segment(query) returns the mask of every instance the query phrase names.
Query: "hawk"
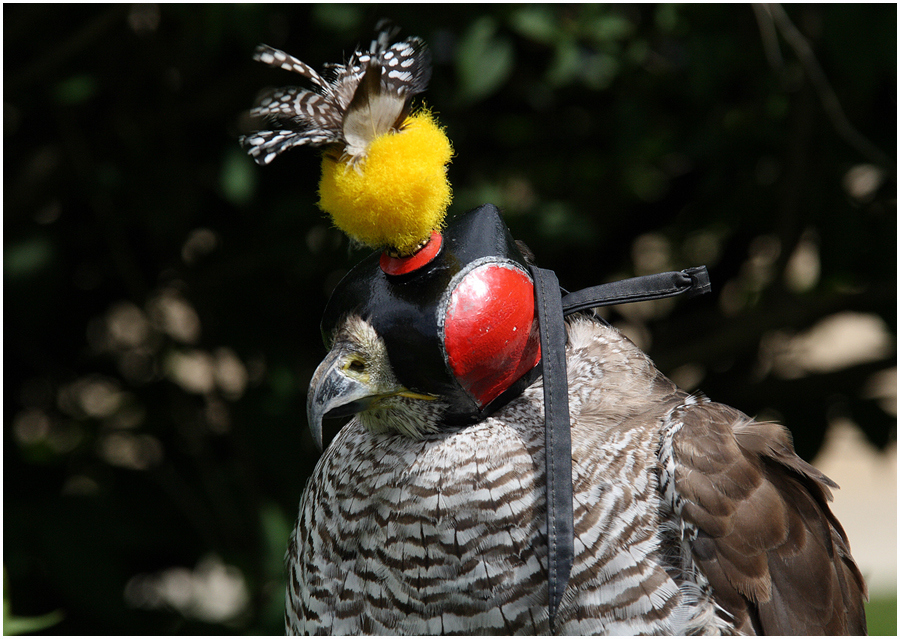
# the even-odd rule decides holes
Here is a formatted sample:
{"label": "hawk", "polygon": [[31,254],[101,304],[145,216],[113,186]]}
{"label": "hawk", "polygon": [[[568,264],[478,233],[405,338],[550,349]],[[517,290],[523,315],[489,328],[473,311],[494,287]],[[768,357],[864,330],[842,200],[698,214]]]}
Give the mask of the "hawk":
{"label": "hawk", "polygon": [[[429,382],[432,352],[416,339],[427,322],[384,310],[400,304],[409,281],[380,273],[377,254],[348,274],[333,296],[322,323],[331,349],[313,376],[308,396],[308,418],[320,444],[323,418],[354,415],[326,449],[304,491],[287,555],[286,627],[291,634],[673,634],[864,634],[866,587],[841,526],[827,505],[836,484],[795,454],[788,430],[777,424],[756,421],[735,409],[680,390],[625,336],[596,316],[580,312],[567,320],[564,359],[570,429],[573,538],[571,572],[555,611],[549,600],[548,573],[556,541],[548,532],[544,377],[522,377],[531,385],[496,407],[494,390],[480,402],[495,409],[467,422],[457,419],[459,400],[450,384]],[[488,331],[500,309],[529,299],[531,289],[494,307],[480,294],[458,303],[459,290],[478,290],[482,280],[470,282],[470,274],[485,271],[485,259],[451,253],[488,235],[484,227],[461,239],[453,226],[444,234],[450,255],[430,268],[438,280],[454,269],[438,312],[444,360],[473,397],[486,388],[481,359],[461,373],[450,345],[451,325],[476,302],[489,310],[478,315],[466,344]],[[533,365],[527,339],[517,361]]]}
{"label": "hawk", "polygon": [[[598,299],[584,291],[566,308],[554,274],[533,266],[509,235],[496,208],[486,206],[462,216],[445,230],[444,218],[452,197],[446,169],[454,150],[428,110],[411,111],[411,99],[425,91],[431,72],[427,49],[419,37],[389,44],[397,30],[388,25],[371,44],[321,75],[291,55],[262,44],[255,59],[309,79],[313,88],[285,87],[269,92],[251,112],[268,126],[240,140],[261,166],[296,146],[323,147],[319,206],[357,243],[383,250],[355,266],[339,284],[326,309],[322,329],[330,350],[313,376],[308,396],[309,423],[320,446],[324,417],[353,416],[323,453],[304,491],[287,555],[286,624],[290,634],[807,634],[864,634],[866,585],[851,555],[846,535],[827,505],[836,484],[795,455],[788,430],[675,387],[634,344],[605,322],[586,312]],[[623,302],[682,292],[679,281],[696,277],[692,268],[649,288],[620,282]]]}

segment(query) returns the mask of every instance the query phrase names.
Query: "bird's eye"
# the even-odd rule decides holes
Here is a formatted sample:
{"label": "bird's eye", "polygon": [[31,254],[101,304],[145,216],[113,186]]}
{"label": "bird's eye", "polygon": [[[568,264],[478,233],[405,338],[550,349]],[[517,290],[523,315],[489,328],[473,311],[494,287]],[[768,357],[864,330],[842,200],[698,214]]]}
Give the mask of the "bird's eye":
{"label": "bird's eye", "polygon": [[350,360],[346,366],[346,369],[352,372],[359,373],[364,372],[366,367],[364,362],[359,359]]}

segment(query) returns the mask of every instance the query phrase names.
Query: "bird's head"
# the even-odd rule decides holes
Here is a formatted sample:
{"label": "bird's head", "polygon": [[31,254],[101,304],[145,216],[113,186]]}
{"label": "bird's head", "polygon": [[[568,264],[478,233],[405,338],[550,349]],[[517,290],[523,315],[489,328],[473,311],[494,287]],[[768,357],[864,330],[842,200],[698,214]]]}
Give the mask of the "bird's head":
{"label": "bird's head", "polygon": [[363,424],[375,432],[391,431],[415,437],[481,420],[523,390],[539,375],[540,345],[532,278],[525,262],[495,207],[486,205],[460,216],[428,246],[437,246],[435,254],[411,271],[399,273],[385,256],[374,253],[357,264],[335,288],[323,314],[322,333],[329,353],[313,377],[308,397],[308,415],[314,436],[320,442],[323,417],[358,414]]}
{"label": "bird's head", "polygon": [[372,325],[357,315],[349,315],[341,323],[333,339],[330,351],[315,372],[311,381],[307,401],[307,416],[313,436],[320,448],[323,444],[322,423],[324,418],[358,415],[362,424],[372,432],[394,432],[415,438],[436,430],[446,406],[439,396],[409,389],[398,381],[392,369],[385,342]]}

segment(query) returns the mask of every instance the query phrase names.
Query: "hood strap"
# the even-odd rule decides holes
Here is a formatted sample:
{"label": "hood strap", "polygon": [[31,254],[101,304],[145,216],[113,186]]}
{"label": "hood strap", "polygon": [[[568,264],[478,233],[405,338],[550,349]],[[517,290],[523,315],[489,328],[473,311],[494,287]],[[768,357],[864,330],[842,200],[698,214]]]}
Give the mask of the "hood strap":
{"label": "hood strap", "polygon": [[547,485],[546,496],[548,547],[549,612],[551,632],[555,632],[556,613],[569,578],[574,558],[574,529],[571,438],[568,403],[564,317],[558,280],[553,271],[531,267],[536,298],[536,309],[539,323],[542,360],[545,415],[545,458]]}
{"label": "hood strap", "polygon": [[531,266],[540,332],[545,413],[545,462],[548,551],[549,614],[551,632],[556,633],[556,615],[569,579],[574,560],[574,527],[571,442],[565,348],[566,340],[564,316],[595,307],[659,299],[685,293],[690,297],[709,292],[711,288],[706,266],[628,279],[588,288],[562,296],[555,272]]}
{"label": "hood strap", "polygon": [[660,299],[684,293],[689,298],[709,292],[711,288],[708,272],[705,266],[687,268],[682,271],[668,272],[632,278],[591,287],[567,294],[561,299],[565,315],[592,308],[617,304],[639,302]]}

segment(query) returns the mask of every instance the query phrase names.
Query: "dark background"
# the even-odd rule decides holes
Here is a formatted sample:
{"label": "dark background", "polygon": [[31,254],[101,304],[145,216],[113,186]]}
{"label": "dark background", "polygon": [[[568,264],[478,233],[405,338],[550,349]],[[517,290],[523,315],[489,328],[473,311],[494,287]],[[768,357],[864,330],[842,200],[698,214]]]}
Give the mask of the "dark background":
{"label": "dark background", "polygon": [[[501,206],[511,229],[570,290],[636,274],[707,264],[714,294],[608,312],[678,382],[752,414],[784,420],[807,460],[818,451],[830,419],[849,416],[878,448],[896,440],[896,418],[871,391],[872,376],[896,367],[896,6],[853,4],[765,9],[741,5],[663,6],[313,5],[4,5],[4,552],[6,631],[40,629],[55,634],[281,633],[282,557],[303,485],[318,456],[304,419],[305,388],[324,351],[317,326],[331,287],[360,256],[317,210],[318,154],[301,148],[261,169],[236,144],[256,95],[268,86],[304,83],[301,77],[255,64],[250,56],[259,41],[284,49],[316,67],[346,59],[383,15],[428,41],[434,56],[434,78],[425,96],[454,142],[452,214],[489,201]],[[882,320],[891,344],[866,360],[823,372],[784,364],[782,348],[790,337],[841,311],[864,312]]]}

